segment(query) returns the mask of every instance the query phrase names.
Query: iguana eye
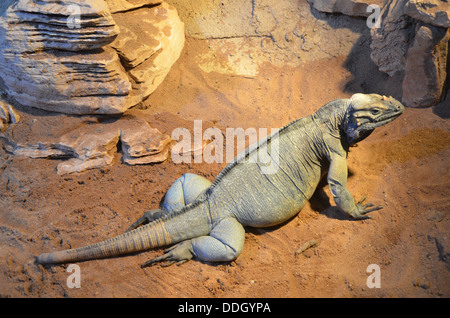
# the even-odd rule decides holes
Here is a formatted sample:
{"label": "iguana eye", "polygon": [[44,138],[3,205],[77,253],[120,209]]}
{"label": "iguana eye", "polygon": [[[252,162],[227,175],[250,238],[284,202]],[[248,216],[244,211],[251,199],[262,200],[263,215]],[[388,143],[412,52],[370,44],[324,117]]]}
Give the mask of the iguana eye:
{"label": "iguana eye", "polygon": [[372,109],[371,112],[371,114],[376,115],[380,113],[380,110],[378,109]]}

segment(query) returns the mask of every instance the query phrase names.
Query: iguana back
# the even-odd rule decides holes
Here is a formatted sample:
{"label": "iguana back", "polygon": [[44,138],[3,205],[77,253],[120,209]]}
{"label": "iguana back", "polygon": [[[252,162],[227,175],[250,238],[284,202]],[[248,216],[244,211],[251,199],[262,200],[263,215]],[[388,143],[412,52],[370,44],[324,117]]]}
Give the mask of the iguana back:
{"label": "iguana back", "polygon": [[214,181],[208,193],[208,199],[213,217],[217,218],[232,215],[244,226],[263,227],[278,224],[292,217],[300,211],[314,192],[323,173],[323,160],[319,150],[314,145],[316,140],[321,138],[321,132],[311,115],[288,125],[260,142],[258,148],[253,150],[246,149],[247,153],[235,162],[229,164]]}

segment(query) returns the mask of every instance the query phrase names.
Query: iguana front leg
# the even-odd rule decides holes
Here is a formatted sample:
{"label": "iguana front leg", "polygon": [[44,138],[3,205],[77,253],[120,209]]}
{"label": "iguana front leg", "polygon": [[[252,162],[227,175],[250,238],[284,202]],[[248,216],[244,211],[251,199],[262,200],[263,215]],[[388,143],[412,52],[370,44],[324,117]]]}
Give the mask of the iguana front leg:
{"label": "iguana front leg", "polygon": [[382,206],[373,207],[373,204],[370,203],[363,205],[366,196],[356,204],[353,197],[347,188],[347,179],[348,175],[346,158],[340,155],[336,154],[331,157],[329,170],[327,177],[328,184],[337,206],[341,211],[357,219],[366,219],[371,217],[365,214],[381,209]]}

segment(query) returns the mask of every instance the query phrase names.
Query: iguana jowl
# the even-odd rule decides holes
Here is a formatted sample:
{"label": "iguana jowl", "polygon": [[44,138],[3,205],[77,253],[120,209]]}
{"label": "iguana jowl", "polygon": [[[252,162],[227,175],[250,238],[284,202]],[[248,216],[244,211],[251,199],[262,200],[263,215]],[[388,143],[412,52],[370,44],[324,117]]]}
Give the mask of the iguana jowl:
{"label": "iguana jowl", "polygon": [[[343,212],[357,219],[369,218],[366,214],[381,208],[355,201],[347,188],[347,155],[350,146],[364,139],[376,128],[391,122],[403,112],[404,106],[394,98],[371,94],[355,94],[349,99],[339,99],[329,102],[312,115],[295,121],[268,137],[256,147],[247,149],[244,156],[225,167],[212,184],[204,178],[190,174],[185,174],[173,184],[166,195],[163,209],[149,211],[133,225],[131,230],[117,237],[85,247],[42,254],[37,258],[37,262],[43,264],[64,263],[118,256],[179,243],[166,250],[163,255],[147,262],[143,266],[161,262],[167,264],[182,263],[194,257],[204,261],[230,261],[238,257],[243,248],[245,233],[244,226],[267,227],[284,222],[297,214],[312,196],[321,178],[326,174],[329,187],[338,208]],[[263,151],[275,159],[277,166],[274,173],[263,173],[262,164],[257,161],[258,154]],[[278,147],[271,147],[276,142]]]}

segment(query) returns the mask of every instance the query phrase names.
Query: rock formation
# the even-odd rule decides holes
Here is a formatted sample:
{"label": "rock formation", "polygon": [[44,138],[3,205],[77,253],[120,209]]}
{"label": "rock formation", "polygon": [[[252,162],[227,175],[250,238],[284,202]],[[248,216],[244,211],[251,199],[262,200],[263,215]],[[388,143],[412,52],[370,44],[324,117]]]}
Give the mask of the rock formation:
{"label": "rock formation", "polygon": [[450,6],[446,1],[434,0],[419,1],[391,0],[382,11],[381,27],[377,29],[372,29],[372,52],[371,57],[381,70],[391,75],[397,71],[404,71],[403,90],[402,102],[409,107],[422,107],[434,105],[443,99],[447,70],[448,48],[449,38],[448,33]]}
{"label": "rock formation", "polygon": [[184,44],[184,26],[178,17],[176,9],[164,2],[151,0],[138,0],[130,2],[123,0],[20,0],[8,8],[0,20],[0,76],[3,80],[8,94],[22,105],[71,114],[119,114],[140,102],[151,94],[166,76],[174,62],[178,59]]}
{"label": "rock formation", "polygon": [[[450,18],[450,6],[447,1],[435,0],[386,0],[375,3],[381,7],[379,26],[371,29],[372,40],[371,45],[371,58],[381,71],[393,76],[397,72],[404,72],[402,101],[409,107],[421,107],[434,105],[443,99],[447,75],[447,67]],[[367,16],[361,8],[366,7],[372,1],[360,0],[307,0],[318,10],[330,13],[341,13],[351,15]]]}
{"label": "rock formation", "polygon": [[421,23],[417,24],[414,40],[407,53],[407,58],[405,66],[405,76],[402,84],[403,88],[403,101],[407,106],[416,107],[430,106],[439,102],[442,98],[446,77],[449,36],[449,31],[446,29]]}
{"label": "rock formation", "polygon": [[137,164],[145,164],[161,162],[165,161],[168,158],[169,154],[171,140],[170,136],[162,134],[158,129],[152,127],[146,122],[143,120],[134,119],[136,120],[125,120],[125,123],[121,123],[120,130],[121,147],[123,155],[122,159],[125,163],[134,165]]}
{"label": "rock formation", "polygon": [[390,1],[385,5],[381,12],[380,28],[371,28],[372,41],[370,46],[372,50],[371,54],[371,58],[379,68],[379,70],[392,76],[397,72],[404,70],[406,59],[406,54],[411,41],[414,37],[414,29],[412,25],[413,22],[411,18],[403,14],[404,5],[407,0]]}
{"label": "rock formation", "polygon": [[346,15],[355,16],[368,16],[373,12],[367,9],[369,5],[376,5],[380,7],[383,7],[386,0],[307,0],[316,10],[323,12],[332,13],[341,13]]}
{"label": "rock formation", "polygon": [[8,103],[7,103],[0,99],[0,132],[2,132],[5,126],[6,128],[8,124],[15,124],[19,122],[21,117],[19,113]]}
{"label": "rock formation", "polygon": [[65,159],[60,162],[57,167],[58,174],[65,174],[84,171],[90,169],[107,167],[115,163],[118,157],[116,153],[121,152],[123,162],[131,165],[140,164],[159,163],[165,161],[169,156],[172,141],[170,136],[163,134],[157,129],[150,126],[147,121],[134,116],[129,116],[120,119],[101,122],[94,120],[90,122],[84,122],[77,127],[70,130],[58,138],[46,138],[48,141],[30,141],[24,142],[14,139],[14,135],[10,129],[5,134],[0,134],[0,138],[5,141],[4,146],[7,151],[15,155],[24,156],[32,158],[42,158]]}
{"label": "rock formation", "polygon": [[410,0],[405,4],[404,13],[407,15],[417,20],[419,20],[425,23],[440,27],[446,28],[450,28],[450,4],[445,0]]}

